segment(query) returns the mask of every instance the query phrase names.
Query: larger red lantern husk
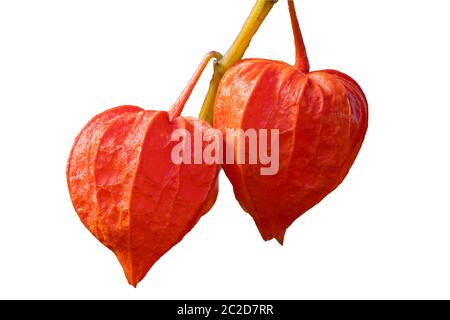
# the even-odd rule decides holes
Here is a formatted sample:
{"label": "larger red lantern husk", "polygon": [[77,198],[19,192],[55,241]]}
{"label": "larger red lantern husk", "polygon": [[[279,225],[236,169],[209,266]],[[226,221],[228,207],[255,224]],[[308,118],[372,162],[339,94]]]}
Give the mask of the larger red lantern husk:
{"label": "larger red lantern husk", "polygon": [[[318,203],[341,184],[352,166],[363,143],[368,126],[368,104],[364,94],[359,85],[347,75],[337,71],[329,70],[309,72],[309,65],[293,2],[289,1],[290,10],[297,50],[297,61],[295,67],[279,61],[256,59],[244,60],[229,70],[222,79],[215,104],[214,117],[214,126],[224,132],[228,129],[278,129],[280,133],[279,147],[280,155],[279,172],[272,176],[262,176],[260,169],[266,165],[236,164],[224,164],[224,169],[234,188],[236,197],[245,211],[252,215],[264,240],[276,239],[283,244],[286,230],[295,220]],[[237,147],[236,140],[227,142]],[[236,147],[235,158],[238,152]]]}

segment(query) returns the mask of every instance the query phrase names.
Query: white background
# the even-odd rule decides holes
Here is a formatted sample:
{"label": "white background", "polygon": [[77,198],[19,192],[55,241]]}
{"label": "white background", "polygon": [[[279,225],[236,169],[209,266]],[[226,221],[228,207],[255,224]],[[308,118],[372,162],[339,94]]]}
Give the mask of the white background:
{"label": "white background", "polygon": [[[226,177],[222,174],[219,198],[214,208],[183,241],[160,260],[137,289],[128,286],[116,258],[83,227],[71,206],[65,179],[66,161],[74,138],[85,123],[97,113],[116,105],[133,104],[152,109],[168,109],[181,91],[205,53],[211,50],[226,51],[252,7],[254,0],[155,1],[151,0],[8,1],[0,0],[0,298],[106,298],[187,299],[244,298],[248,299],[307,298],[450,298],[450,145],[450,87],[449,0],[412,1],[308,0],[296,1],[313,69],[336,68],[353,76],[366,91],[370,104],[370,128],[365,145],[350,175],[340,188],[288,229],[285,247],[262,241],[251,218],[239,208]],[[293,61],[294,53],[286,1],[281,0],[275,7],[253,42],[246,56]],[[184,115],[197,115],[211,74],[209,68],[185,110]]]}

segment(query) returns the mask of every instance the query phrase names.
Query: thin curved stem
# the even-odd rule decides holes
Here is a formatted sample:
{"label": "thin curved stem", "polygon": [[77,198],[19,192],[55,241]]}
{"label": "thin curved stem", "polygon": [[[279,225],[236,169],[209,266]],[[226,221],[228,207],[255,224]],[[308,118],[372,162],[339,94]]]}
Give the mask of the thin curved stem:
{"label": "thin curved stem", "polygon": [[289,9],[291,20],[293,33],[295,42],[296,52],[296,61],[295,66],[300,72],[307,73],[310,71],[310,66],[308,57],[306,49],[300,27],[296,11],[294,0],[288,0]]}
{"label": "thin curved stem", "polygon": [[210,87],[204,101],[202,109],[200,113],[199,118],[212,124],[213,122],[213,111],[215,100],[221,79],[227,70],[232,67],[235,63],[241,60],[247,49],[252,39],[275,4],[279,0],[256,0],[256,3],[242,29],[235,41],[224,57],[215,64],[214,74],[210,84]]}
{"label": "thin curved stem", "polygon": [[223,56],[218,52],[213,51],[208,53],[204,58],[191,79],[175,103],[172,107],[169,112],[169,117],[171,120],[181,115],[182,111],[194,88],[201,76],[206,67],[212,59],[220,60]]}

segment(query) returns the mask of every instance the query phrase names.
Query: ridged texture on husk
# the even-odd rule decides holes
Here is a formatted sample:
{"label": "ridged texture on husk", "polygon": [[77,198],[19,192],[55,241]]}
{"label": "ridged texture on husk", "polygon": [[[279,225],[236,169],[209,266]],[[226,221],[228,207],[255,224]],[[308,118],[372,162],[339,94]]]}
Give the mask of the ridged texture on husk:
{"label": "ridged texture on husk", "polygon": [[251,213],[265,241],[275,238],[282,244],[286,230],[296,219],[314,206],[342,183],[355,160],[363,142],[368,127],[368,105],[364,94],[356,82],[346,75],[337,71],[327,70],[304,74],[288,64],[282,62],[258,59],[243,60],[229,70],[222,79],[215,104],[214,117],[214,126],[223,131],[227,129],[280,129],[280,170],[275,176],[261,176],[260,171],[262,164],[252,165],[224,164],[224,169],[234,188],[236,197],[246,212]]}
{"label": "ridged texture on husk", "polygon": [[75,208],[82,222],[101,242],[115,253],[123,268],[129,283],[136,286],[156,261],[185,236],[205,213],[209,211],[216,199],[218,190],[217,180],[219,169],[217,165],[174,165],[171,159],[172,148],[178,143],[170,141],[172,132],[179,128],[184,128],[193,134],[195,124],[209,129],[207,124],[194,119],[177,117],[171,121],[167,112],[145,111],[137,107],[123,106],[102,113],[89,122],[76,139],[68,164],[67,176],[70,194]]}

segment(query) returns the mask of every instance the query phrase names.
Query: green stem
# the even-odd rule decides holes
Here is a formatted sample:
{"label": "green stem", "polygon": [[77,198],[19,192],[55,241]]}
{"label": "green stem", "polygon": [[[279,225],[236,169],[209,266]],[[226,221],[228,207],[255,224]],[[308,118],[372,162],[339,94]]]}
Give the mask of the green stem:
{"label": "green stem", "polygon": [[204,101],[202,109],[200,113],[199,118],[212,124],[213,122],[213,114],[214,104],[220,82],[225,72],[237,62],[241,60],[245,53],[252,39],[275,4],[279,0],[256,0],[256,3],[251,12],[240,33],[231,47],[221,60],[215,63],[214,70],[214,74],[207,94]]}

